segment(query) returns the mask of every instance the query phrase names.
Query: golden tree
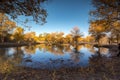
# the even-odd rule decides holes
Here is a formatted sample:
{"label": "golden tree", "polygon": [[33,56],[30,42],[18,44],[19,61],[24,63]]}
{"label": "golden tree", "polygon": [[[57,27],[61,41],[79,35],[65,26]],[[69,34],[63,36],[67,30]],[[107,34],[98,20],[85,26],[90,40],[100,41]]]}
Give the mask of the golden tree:
{"label": "golden tree", "polygon": [[81,30],[77,27],[75,27],[71,30],[71,34],[73,38],[74,43],[73,41],[73,43],[77,44],[78,42],[78,38],[82,37],[83,35],[83,33],[79,31]]}
{"label": "golden tree", "polygon": [[104,37],[105,35],[105,29],[106,31],[105,27],[102,26],[104,25],[98,24],[100,25],[96,24],[100,21],[93,21],[95,22],[91,22],[89,30],[89,33],[96,39],[94,40],[98,42],[99,45],[100,43],[99,42],[100,38]]}
{"label": "golden tree", "polygon": [[4,38],[6,37],[8,33],[12,33],[15,27],[16,27],[16,23],[10,20],[5,14],[1,13],[0,14],[0,31],[1,41],[4,42]]}
{"label": "golden tree", "polygon": [[101,26],[105,27],[105,31],[103,32],[111,33],[110,37],[108,38],[111,39],[112,39],[113,36],[116,36],[117,42],[119,41],[118,38],[119,40],[119,35],[118,35],[120,31],[119,30],[118,28],[117,30],[115,25],[117,21],[118,24],[120,24],[120,0],[92,0],[92,4],[94,7],[94,9],[90,11],[90,15],[91,17],[90,22],[94,22],[97,21],[97,23],[95,24],[99,25],[103,25]]}
{"label": "golden tree", "polygon": [[24,29],[20,27],[17,27],[14,31],[12,35],[13,39],[19,43],[22,41],[23,41],[24,37]]}

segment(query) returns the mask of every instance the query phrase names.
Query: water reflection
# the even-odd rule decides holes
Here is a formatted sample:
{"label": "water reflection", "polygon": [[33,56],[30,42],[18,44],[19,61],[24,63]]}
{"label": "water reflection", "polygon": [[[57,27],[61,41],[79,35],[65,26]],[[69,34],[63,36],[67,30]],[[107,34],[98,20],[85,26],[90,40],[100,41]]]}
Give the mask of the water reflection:
{"label": "water reflection", "polygon": [[6,48],[1,48],[0,51],[0,70],[5,66],[4,63],[8,65],[15,65],[12,67],[20,66],[36,68],[45,69],[56,69],[64,67],[66,68],[71,67],[77,67],[84,66],[88,66],[92,59],[90,58],[96,57],[96,59],[102,55],[106,56],[107,55],[109,54],[109,50],[105,48],[96,48],[91,45],[73,45],[75,46],[69,45],[55,45],[51,46],[43,44],[39,45],[29,46],[22,47]]}
{"label": "water reflection", "polygon": [[7,73],[15,70],[15,66],[19,66],[18,65],[22,60],[24,55],[23,52],[20,47],[15,47],[17,48],[4,48],[0,49],[0,71],[3,73]]}
{"label": "water reflection", "polygon": [[110,56],[109,51],[109,49],[100,47],[99,47],[95,49],[95,55],[102,56],[107,56],[105,57],[109,56],[108,57]]}
{"label": "water reflection", "polygon": [[84,54],[80,52],[80,50],[82,47],[82,45],[76,45],[75,48],[74,47],[70,54],[71,55],[71,59],[75,62],[77,63],[80,62],[80,57],[84,56],[82,55]]}

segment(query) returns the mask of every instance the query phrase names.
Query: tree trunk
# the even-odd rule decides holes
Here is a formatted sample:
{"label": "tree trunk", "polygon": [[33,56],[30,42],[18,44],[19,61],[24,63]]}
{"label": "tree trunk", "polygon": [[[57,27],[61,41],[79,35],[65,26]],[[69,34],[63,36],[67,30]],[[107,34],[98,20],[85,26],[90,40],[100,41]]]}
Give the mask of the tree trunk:
{"label": "tree trunk", "polygon": [[98,56],[101,57],[100,48],[98,48]]}
{"label": "tree trunk", "polygon": [[111,44],[111,40],[109,38],[109,46]]}
{"label": "tree trunk", "polygon": [[98,46],[100,46],[100,40],[98,38]]}
{"label": "tree trunk", "polygon": [[4,37],[1,38],[2,43],[4,43]]}
{"label": "tree trunk", "polygon": [[119,35],[116,36],[117,42],[118,45],[119,43]]}
{"label": "tree trunk", "polygon": [[117,55],[119,58],[120,54],[120,42],[118,45],[118,53]]}

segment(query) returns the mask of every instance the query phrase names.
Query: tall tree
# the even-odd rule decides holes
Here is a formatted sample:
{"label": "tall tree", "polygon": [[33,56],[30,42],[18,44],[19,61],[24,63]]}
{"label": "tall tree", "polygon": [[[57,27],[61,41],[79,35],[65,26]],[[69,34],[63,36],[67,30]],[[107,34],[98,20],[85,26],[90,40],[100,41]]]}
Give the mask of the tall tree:
{"label": "tall tree", "polygon": [[36,33],[34,32],[29,32],[24,35],[24,40],[30,42],[35,42],[35,39],[34,38],[36,37]]}
{"label": "tall tree", "polygon": [[119,33],[119,29],[116,29],[116,24],[115,26],[116,22],[119,24],[120,24],[120,0],[92,0],[92,4],[94,7],[94,9],[90,12],[91,20],[90,18],[90,23],[98,21],[97,22],[96,24],[99,25],[103,25],[101,26],[105,28],[104,32],[108,32],[112,34],[114,33],[115,34],[117,38],[115,39],[118,39],[118,37],[117,33]]}
{"label": "tall tree", "polygon": [[113,27],[114,26],[112,30],[111,31],[111,36],[112,34],[115,39],[116,39],[117,43],[119,43],[120,37],[120,22],[117,21],[113,23]]}
{"label": "tall tree", "polygon": [[105,36],[105,32],[106,28],[102,26],[104,25],[100,24],[98,26],[98,22],[100,21],[95,21],[90,23],[89,33],[94,37],[96,42],[98,42],[98,44],[100,44],[99,41],[101,38]]}
{"label": "tall tree", "polygon": [[0,14],[0,31],[1,41],[4,42],[5,35],[6,37],[8,33],[12,33],[15,27],[16,27],[16,23],[10,20],[5,14],[1,13]]}
{"label": "tall tree", "polygon": [[68,44],[72,43],[72,35],[71,34],[67,34],[65,37],[65,38],[66,43],[70,43]]}
{"label": "tall tree", "polygon": [[22,41],[23,41],[24,37],[24,29],[20,27],[18,27],[14,30],[13,35],[14,40],[18,42],[18,43]]}
{"label": "tall tree", "polygon": [[71,34],[73,38],[74,43],[77,44],[78,42],[78,38],[82,37],[83,35],[83,33],[79,31],[81,30],[77,27],[75,27],[71,30]]}

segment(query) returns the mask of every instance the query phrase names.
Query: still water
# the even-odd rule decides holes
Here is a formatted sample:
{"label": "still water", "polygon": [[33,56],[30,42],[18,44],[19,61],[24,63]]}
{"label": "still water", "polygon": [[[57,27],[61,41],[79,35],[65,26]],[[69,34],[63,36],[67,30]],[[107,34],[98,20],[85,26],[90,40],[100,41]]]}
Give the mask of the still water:
{"label": "still water", "polygon": [[41,69],[53,69],[66,68],[83,67],[89,66],[89,62],[91,57],[97,55],[98,55],[98,53],[102,56],[110,57],[109,50],[106,48],[96,48],[91,45],[80,45],[74,46],[68,45],[58,46],[56,45],[52,46],[48,46],[44,44],[40,44],[40,45],[27,46],[19,47],[2,48],[0,48],[0,66],[3,67],[5,66],[2,66],[6,64],[3,64],[8,62],[10,64],[7,66],[14,65],[16,68],[17,66],[22,67],[27,67]]}

